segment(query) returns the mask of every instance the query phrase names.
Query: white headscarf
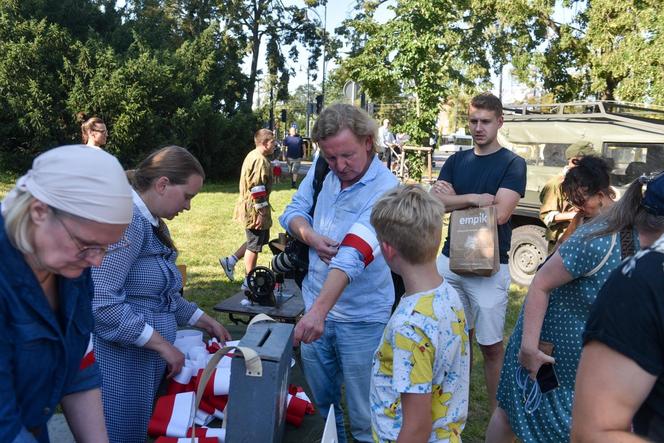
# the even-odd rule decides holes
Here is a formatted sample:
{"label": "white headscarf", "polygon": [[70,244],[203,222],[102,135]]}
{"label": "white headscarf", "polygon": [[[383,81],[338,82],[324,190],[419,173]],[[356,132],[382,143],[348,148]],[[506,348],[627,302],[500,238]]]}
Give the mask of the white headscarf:
{"label": "white headscarf", "polygon": [[125,172],[116,158],[103,150],[92,149],[84,145],[72,145],[59,147],[49,150],[35,158],[31,169],[17,181],[16,185],[2,201],[2,209],[3,215],[10,208],[20,191],[27,191],[37,199],[57,209],[97,222],[112,224],[127,224],[131,221],[133,209],[131,187],[128,182]]}

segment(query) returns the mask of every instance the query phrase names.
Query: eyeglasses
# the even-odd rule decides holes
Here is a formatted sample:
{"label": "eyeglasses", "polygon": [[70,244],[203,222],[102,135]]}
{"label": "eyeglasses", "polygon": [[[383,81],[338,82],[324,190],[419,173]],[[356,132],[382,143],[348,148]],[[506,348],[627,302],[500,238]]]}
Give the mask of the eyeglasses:
{"label": "eyeglasses", "polygon": [[574,207],[578,208],[582,208],[587,201],[590,197],[591,196],[578,196],[569,201]]}
{"label": "eyeglasses", "polygon": [[570,202],[574,207],[578,209],[582,209],[584,205],[586,205],[590,199],[598,195],[599,194],[595,194],[589,195],[591,194],[582,193],[584,194],[575,195],[570,201]]}
{"label": "eyeglasses", "polygon": [[92,129],[90,129],[94,132],[96,132],[104,134],[108,134],[108,133],[107,129],[102,129],[104,130],[94,128]]}
{"label": "eyeglasses", "polygon": [[104,246],[82,246],[61,218],[57,214],[56,210],[52,210],[55,217],[67,233],[72,241],[79,251],[76,256],[79,260],[93,259],[103,257],[108,254],[112,254],[129,246],[129,241],[124,237],[118,242],[112,245]]}

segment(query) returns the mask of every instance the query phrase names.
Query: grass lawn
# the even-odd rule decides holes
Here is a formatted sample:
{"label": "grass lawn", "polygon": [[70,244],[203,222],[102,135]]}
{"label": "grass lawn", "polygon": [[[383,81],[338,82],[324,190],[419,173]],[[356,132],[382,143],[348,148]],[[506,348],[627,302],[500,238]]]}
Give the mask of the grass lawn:
{"label": "grass lawn", "polygon": [[[187,282],[185,292],[186,297],[196,302],[207,312],[216,316],[221,321],[227,324],[228,318],[211,310],[214,305],[239,290],[240,281],[244,273],[243,263],[236,265],[236,282],[229,282],[218,263],[218,257],[233,253],[244,240],[244,227],[233,220],[233,209],[238,196],[237,182],[227,184],[207,184],[193,201],[191,210],[168,222],[173,238],[180,252],[179,263],[187,265]],[[474,358],[471,382],[469,419],[462,436],[464,442],[482,442],[489,417],[483,375],[481,354],[475,343],[473,354]],[[273,218],[272,239],[280,230],[277,220],[294,192],[290,187],[290,183],[286,180],[283,184],[278,184],[270,197],[274,209]],[[506,331],[508,337],[516,320],[525,292],[522,288],[513,285],[510,292]],[[0,198],[12,187],[13,179],[0,176]],[[270,253],[265,247],[265,252],[259,256],[259,265],[269,266]]]}
{"label": "grass lawn", "polygon": [[[195,301],[209,313],[213,305],[237,291],[243,274],[243,263],[236,265],[236,283],[228,282],[217,261],[220,255],[229,255],[244,241],[244,231],[241,225],[233,220],[233,211],[238,193],[236,184],[207,184],[193,201],[191,211],[185,213],[168,223],[177,246],[180,250],[180,262],[187,265],[188,279],[186,291],[187,297]],[[469,420],[462,436],[464,442],[483,442],[486,428],[489,418],[483,372],[482,357],[478,347],[474,343],[473,364],[471,383]],[[276,184],[276,189],[271,195],[274,224],[270,237],[274,238],[281,229],[276,219],[283,211],[295,191],[289,188],[289,183]],[[526,293],[522,288],[512,285],[508,310],[506,331],[511,331]],[[268,250],[259,256],[259,264],[269,266],[270,255]],[[223,315],[218,315],[219,320],[228,321]]]}

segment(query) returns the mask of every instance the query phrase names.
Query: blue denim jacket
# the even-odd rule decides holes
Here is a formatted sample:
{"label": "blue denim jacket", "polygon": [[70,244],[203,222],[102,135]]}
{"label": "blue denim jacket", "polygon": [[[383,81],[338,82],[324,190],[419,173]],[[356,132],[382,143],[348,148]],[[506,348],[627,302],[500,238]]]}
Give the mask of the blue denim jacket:
{"label": "blue denim jacket", "polygon": [[[315,232],[341,242],[356,224],[360,226],[364,232],[370,231],[375,237],[375,232],[370,223],[370,215],[374,202],[386,192],[398,184],[396,177],[374,156],[370,166],[362,178],[356,183],[341,191],[341,182],[334,173],[328,173],[323,183],[322,189],[319,195],[313,219],[308,214],[313,202],[313,177],[315,168],[311,167],[291,201],[280,218],[281,225],[287,230],[292,219],[298,216],[305,218],[312,226]],[[390,271],[382,255],[377,250],[372,261],[365,267],[365,258],[355,247],[341,246],[337,254],[330,263],[329,267],[321,260],[313,249],[309,249],[309,268],[302,289],[306,310],[310,309],[321,289],[330,269],[337,268],[347,275],[350,282],[328,315],[328,319],[339,321],[361,321],[387,323],[394,299],[394,291]]]}
{"label": "blue denim jacket", "polygon": [[100,387],[99,369],[96,363],[81,370],[81,361],[86,351],[93,326],[91,307],[92,283],[88,269],[77,279],[58,278],[58,288],[60,296],[60,312],[56,313],[51,308],[37,280],[20,252],[10,244],[4,228],[4,219],[0,216],[0,337],[0,442],[49,442],[46,424],[64,395]]}

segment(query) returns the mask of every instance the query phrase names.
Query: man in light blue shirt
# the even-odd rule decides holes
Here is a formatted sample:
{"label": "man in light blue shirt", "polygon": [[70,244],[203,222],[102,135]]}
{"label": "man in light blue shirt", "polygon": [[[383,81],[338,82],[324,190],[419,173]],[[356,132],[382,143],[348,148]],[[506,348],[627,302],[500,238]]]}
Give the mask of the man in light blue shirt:
{"label": "man in light blue shirt", "polygon": [[308,214],[313,204],[313,181],[315,168],[311,168],[280,219],[281,226],[309,246],[309,266],[302,289],[306,312],[295,328],[295,343],[302,342],[301,353],[306,379],[313,392],[315,402],[321,415],[327,416],[329,404],[334,404],[340,443],[346,442],[340,399],[342,382],[344,386],[353,436],[357,441],[372,442],[369,397],[372,356],[380,340],[394,301],[394,291],[390,271],[381,254],[375,232],[369,221],[373,203],[385,192],[397,185],[397,180],[382,164],[376,155],[376,123],[363,111],[351,105],[336,104],[324,109],[313,128],[312,138],[318,145],[331,170],[324,179],[313,217]]}

